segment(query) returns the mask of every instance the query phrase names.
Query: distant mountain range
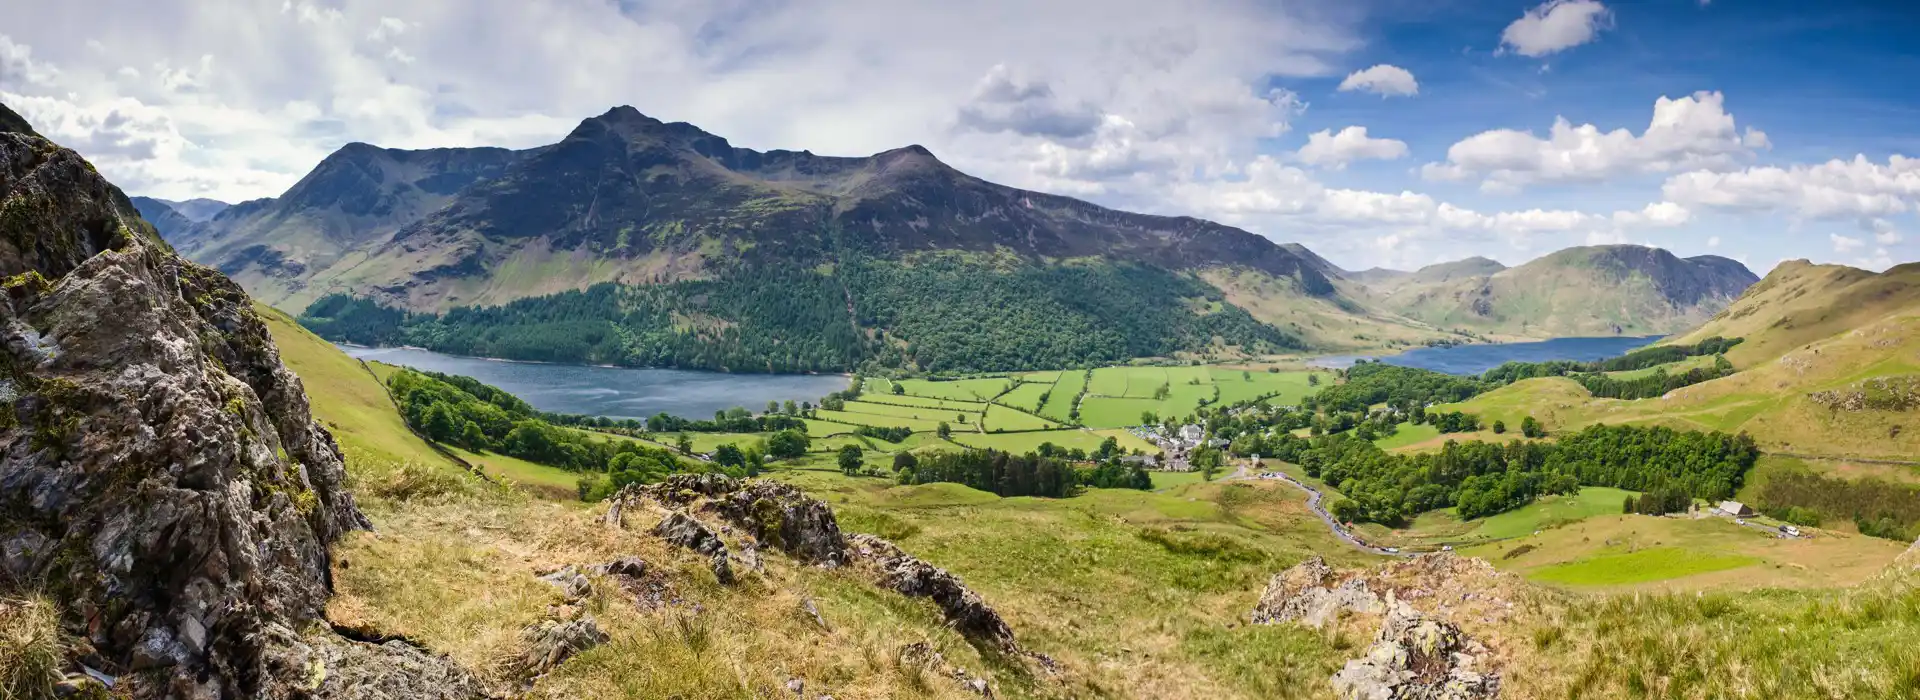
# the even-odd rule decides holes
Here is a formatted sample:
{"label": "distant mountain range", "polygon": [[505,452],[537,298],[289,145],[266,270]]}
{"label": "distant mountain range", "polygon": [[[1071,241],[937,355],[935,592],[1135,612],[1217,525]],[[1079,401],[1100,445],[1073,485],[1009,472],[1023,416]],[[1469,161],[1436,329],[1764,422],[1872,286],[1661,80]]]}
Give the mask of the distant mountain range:
{"label": "distant mountain range", "polygon": [[1676,331],[1713,315],[1755,278],[1724,257],[1680,260],[1662,251],[1628,246],[1572,249],[1508,271],[1492,260],[1473,259],[1416,270],[1346,272],[1308,249],[1200,219],[1136,214],[983,181],[951,168],[917,145],[860,158],[742,149],[686,123],[666,123],[624,106],[584,121],[559,143],[530,149],[464,148],[409,151],[349,143],[279,197],[235,204],[136,199],[135,205],[181,253],[226,272],[267,302],[306,315],[316,330],[369,342],[409,342],[451,351],[524,358],[765,370],[844,370],[869,362],[955,371],[1074,365],[1153,355],[1208,355],[1399,347],[1500,334],[1535,336]]}

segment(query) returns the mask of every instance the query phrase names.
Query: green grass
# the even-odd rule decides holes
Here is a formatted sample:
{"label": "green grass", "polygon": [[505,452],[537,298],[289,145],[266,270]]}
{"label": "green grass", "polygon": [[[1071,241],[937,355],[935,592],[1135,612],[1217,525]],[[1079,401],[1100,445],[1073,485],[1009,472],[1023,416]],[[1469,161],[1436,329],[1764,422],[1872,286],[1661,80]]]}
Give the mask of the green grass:
{"label": "green grass", "polygon": [[1635,379],[1652,375],[1663,370],[1671,375],[1684,373],[1692,368],[1711,368],[1714,364],[1715,357],[1711,355],[1701,355],[1673,362],[1641,369],[1610,372],[1604,373],[1609,377],[1625,380]]}
{"label": "green grass", "polygon": [[1022,411],[995,404],[990,406],[986,412],[984,426],[989,431],[999,430],[1008,431],[1045,430],[1061,427],[1056,423]]}
{"label": "green grass", "polygon": [[863,402],[915,407],[937,408],[946,410],[976,412],[984,410],[985,402],[942,399],[902,394],[878,393],[865,393],[859,400]]}
{"label": "green grass", "polygon": [[1159,415],[1167,402],[1150,399],[1114,398],[1088,396],[1081,403],[1081,423],[1091,427],[1113,428],[1140,425],[1143,412],[1153,412]]}
{"label": "green grass", "polygon": [[[935,421],[959,422],[959,416],[964,415],[969,423],[977,422],[980,415],[979,410],[959,410],[946,408],[902,406],[861,401],[849,401],[844,404],[844,413]],[[861,424],[873,425],[873,423],[862,422]],[[973,406],[984,407],[982,403]]]}
{"label": "green grass", "polygon": [[1058,378],[1065,372],[1057,371],[1040,371],[1038,372],[1029,372],[1016,375],[1017,380],[1024,382],[1046,384],[1050,385],[1058,381]]}
{"label": "green grass", "polygon": [[[993,433],[953,432],[951,439],[955,443],[980,449],[994,449],[1008,452],[1021,453],[1036,451],[1042,443],[1050,443],[1065,449],[1079,448],[1088,452],[1094,451],[1107,436],[1090,430],[1072,429],[1014,433]],[[1145,444],[1129,436],[1114,436],[1123,448],[1130,450]]]}
{"label": "green grass", "polygon": [[1658,581],[1749,566],[1760,561],[1753,557],[1723,554],[1672,547],[1656,547],[1629,552],[1616,552],[1592,556],[1577,561],[1535,569],[1528,578],[1543,582],[1579,586],[1610,586]]}
{"label": "green grass", "polygon": [[1052,383],[1025,383],[1018,386],[998,399],[998,403],[1029,412],[1035,412],[1039,410],[1041,396],[1048,393],[1052,388]]}
{"label": "green grass", "polygon": [[769,433],[728,433],[706,432],[687,432],[685,433],[659,433],[654,435],[655,441],[665,446],[677,446],[677,436],[683,434],[691,441],[693,451],[700,453],[711,453],[721,445],[733,444],[743,449],[765,438]]}
{"label": "green grass", "polygon": [[903,427],[916,431],[935,431],[939,422],[943,420],[950,423],[955,431],[973,430],[971,423],[963,426],[954,420],[954,416],[941,413],[938,417],[931,419],[918,419],[880,414],[817,410],[816,415],[821,419],[836,423],[880,427]]}
{"label": "green grass", "polygon": [[1522,536],[1553,525],[1583,520],[1592,516],[1620,514],[1625,499],[1638,493],[1620,489],[1604,487],[1582,487],[1577,495],[1544,497],[1525,507],[1480,519],[1476,528],[1468,533],[1467,537],[1477,539],[1501,539]]}
{"label": "green grass", "polygon": [[495,453],[478,453],[450,446],[450,450],[465,459],[490,477],[507,479],[539,495],[551,498],[564,499],[577,497],[577,484],[580,474]]}
{"label": "green grass", "polygon": [[1013,385],[1013,380],[1006,378],[989,378],[948,381],[936,381],[917,379],[905,379],[898,382],[908,395],[936,398],[976,401],[987,401],[1002,393]]}
{"label": "green grass", "polygon": [[803,419],[808,436],[818,438],[838,434],[854,432],[859,426],[843,422],[812,419]]}
{"label": "green grass", "polygon": [[[1133,372],[1142,368],[1118,367],[1104,367],[1093,370],[1092,380],[1086,385],[1088,393],[1094,395],[1119,397],[1127,395],[1131,377]],[[1157,368],[1146,368],[1158,372]]]}
{"label": "green grass", "polygon": [[1203,474],[1197,471],[1181,472],[1151,471],[1149,475],[1152,481],[1153,487],[1156,491],[1170,489],[1175,487],[1205,482]]}
{"label": "green grass", "polygon": [[1042,416],[1061,422],[1068,421],[1074,402],[1086,384],[1085,373],[1077,371],[1063,371],[1051,390],[1047,403],[1039,410]]}
{"label": "green grass", "polygon": [[1396,431],[1394,435],[1374,440],[1374,444],[1384,450],[1388,450],[1420,443],[1438,437],[1440,433],[1437,428],[1429,424],[1422,424],[1402,423],[1396,427]]}
{"label": "green grass", "polygon": [[1220,389],[1220,405],[1229,405],[1274,392],[1279,394],[1266,402],[1276,405],[1296,405],[1305,397],[1318,390],[1317,386],[1310,385],[1308,378],[1313,373],[1296,371],[1272,373],[1255,370],[1244,375],[1239,371],[1215,368],[1212,372],[1213,384]]}

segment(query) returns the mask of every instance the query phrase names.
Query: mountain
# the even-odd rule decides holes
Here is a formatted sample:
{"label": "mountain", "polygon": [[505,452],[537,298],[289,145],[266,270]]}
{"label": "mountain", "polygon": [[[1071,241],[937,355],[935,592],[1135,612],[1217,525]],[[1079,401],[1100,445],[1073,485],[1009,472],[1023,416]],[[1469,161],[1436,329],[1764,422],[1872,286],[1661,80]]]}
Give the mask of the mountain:
{"label": "mountain", "polygon": [[[866,361],[959,371],[1060,366],[1182,353],[1263,352],[1300,348],[1311,333],[1286,311],[1309,305],[1342,319],[1365,311],[1341,298],[1323,259],[1309,259],[1249,232],[1193,218],[1140,215],[990,183],[953,169],[917,145],[858,158],[744,149],[686,123],[665,123],[623,106],[584,121],[557,144],[528,150],[466,149],[411,153],[355,144],[340,150],[280,198],[238,204],[207,221],[202,239],[181,245],[184,253],[226,271],[269,302],[299,312],[337,339],[416,343],[450,351],[522,358],[759,370],[846,370]],[[1252,313],[1207,278],[1228,271],[1260,291],[1261,313]],[[1445,334],[1418,328],[1395,342],[1425,342]]]}
{"label": "mountain", "polygon": [[[243,202],[226,208],[170,240],[188,257],[221,270],[273,304],[299,294],[313,274],[340,262],[348,252],[369,244],[380,243],[403,227],[446,205],[466,186],[496,176],[524,154],[500,148],[452,148],[421,150],[386,149],[353,142],[333,153],[280,197]],[[357,257],[345,266],[359,265]]]}
{"label": "mountain", "polygon": [[1443,328],[1455,328],[1525,337],[1671,333],[1695,327],[1730,304],[1758,278],[1737,261],[1717,256],[1677,257],[1666,250],[1630,245],[1570,247],[1510,269],[1484,257],[1432,266],[1392,282],[1376,300],[1382,307]]}
{"label": "mountain", "polygon": [[[11,112],[0,108],[0,186],[7,214],[0,218],[0,271],[8,281],[0,305],[7,367],[0,440],[11,447],[0,463],[0,545],[0,625],[10,642],[0,661],[19,659],[15,594],[44,600],[58,621],[55,634],[34,643],[48,656],[38,678],[0,666],[6,695],[24,697],[241,698],[478,697],[478,682],[444,660],[403,645],[381,646],[348,640],[334,633],[323,617],[332,587],[332,546],[349,532],[371,527],[350,493],[337,443],[311,416],[300,380],[281,363],[274,342],[241,288],[217,272],[180,259],[139,216],[126,196],[78,154],[36,136]],[[111,693],[93,678],[113,679]]]}
{"label": "mountain", "polygon": [[198,226],[198,222],[183,215],[168,201],[136,196],[130,198],[130,202],[141,217],[154,226],[165,241],[176,245],[192,236]]}
{"label": "mountain", "polygon": [[196,198],[182,201],[166,200],[156,200],[169,206],[181,215],[194,222],[203,222],[209,220],[232,205],[218,200],[206,198]]}
{"label": "mountain", "polygon": [[1920,263],[1907,263],[1880,273],[1839,265],[1816,265],[1804,260],[1784,261],[1730,305],[1697,328],[1676,338],[1672,342],[1692,342],[1711,336],[1746,338],[1727,355],[1741,366],[1772,360],[1807,343],[1859,328],[1866,323],[1903,310],[1920,311]]}

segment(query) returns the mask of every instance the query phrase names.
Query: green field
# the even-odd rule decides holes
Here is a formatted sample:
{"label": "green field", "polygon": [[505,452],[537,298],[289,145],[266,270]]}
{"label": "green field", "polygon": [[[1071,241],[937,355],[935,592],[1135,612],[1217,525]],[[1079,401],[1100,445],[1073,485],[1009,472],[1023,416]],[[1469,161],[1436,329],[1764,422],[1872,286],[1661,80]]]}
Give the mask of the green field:
{"label": "green field", "polygon": [[1028,412],[1037,412],[1040,408],[1040,398],[1052,389],[1052,383],[1024,383],[1003,395],[996,402]]}
{"label": "green field", "polygon": [[985,402],[932,398],[923,396],[868,393],[861,396],[858,400],[864,402],[916,407],[936,408],[948,410],[968,412],[978,412],[984,409]]}
{"label": "green field", "polygon": [[1058,371],[1041,371],[1037,372],[1028,372],[1017,375],[1017,379],[1022,382],[1031,383],[1051,384],[1055,383],[1064,372]]}
{"label": "green field", "polygon": [[1012,431],[1047,430],[1061,427],[1056,423],[1041,417],[996,404],[989,407],[985,415],[983,426],[987,431]]}
{"label": "green field", "polygon": [[950,381],[936,381],[917,379],[905,379],[898,382],[907,394],[917,396],[974,401],[987,401],[1004,392],[1014,384],[1013,380],[1008,378],[988,378]]}
{"label": "green field", "polygon": [[860,426],[843,422],[812,419],[802,419],[806,427],[806,431],[810,437],[818,438],[837,434],[852,433]]}
{"label": "green field", "polygon": [[1121,431],[1096,431],[1076,429],[1055,430],[1014,433],[982,433],[956,431],[951,435],[952,442],[979,449],[993,449],[1016,453],[1036,452],[1042,443],[1050,443],[1065,449],[1078,448],[1088,452],[1096,450],[1107,437],[1113,437],[1123,449],[1130,451],[1136,448],[1148,453],[1158,453],[1157,448]]}
{"label": "green field", "polygon": [[496,453],[476,453],[449,445],[448,449],[465,459],[485,474],[496,479],[504,478],[540,496],[558,499],[577,498],[577,484],[581,474]]}
{"label": "green field", "polygon": [[[862,401],[849,401],[844,404],[843,413],[876,416],[959,423],[963,414],[967,423],[977,422],[980,415],[979,408],[971,410],[962,410],[932,407],[919,407],[874,403]],[[861,425],[879,425],[866,421],[860,421]],[[976,404],[977,407],[986,407],[984,404]]]}
{"label": "green field", "polygon": [[1390,450],[1415,444],[1436,438],[1440,435],[1438,429],[1429,424],[1402,423],[1397,426],[1395,434],[1391,436],[1375,439],[1374,444],[1384,450]]}
{"label": "green field", "polygon": [[1251,371],[1244,375],[1238,371],[1215,368],[1211,373],[1214,379],[1213,383],[1219,390],[1219,404],[1230,405],[1271,393],[1278,393],[1266,402],[1275,405],[1297,405],[1303,398],[1317,391],[1319,387],[1308,384],[1312,372],[1292,371],[1272,373],[1261,371]]}
{"label": "green field", "polygon": [[1073,404],[1086,382],[1085,373],[1076,371],[1060,372],[1059,380],[1054,384],[1047,402],[1040,410],[1040,415],[1063,423],[1068,421]]}
{"label": "green field", "polygon": [[945,417],[930,419],[919,419],[870,413],[863,413],[822,410],[816,410],[815,414],[819,419],[848,425],[880,427],[903,427],[916,431],[934,431],[942,420],[947,421],[955,432],[975,430],[970,416],[968,425],[955,422],[953,415],[940,414]]}
{"label": "green field", "polygon": [[1701,355],[1669,363],[1641,369],[1610,372],[1604,373],[1609,377],[1625,380],[1650,376],[1659,371],[1663,370],[1669,374],[1681,374],[1691,369],[1698,368],[1711,368],[1715,363],[1715,357],[1711,355]]}
{"label": "green field", "polygon": [[1529,578],[1543,582],[1579,586],[1614,586],[1659,581],[1748,566],[1760,562],[1753,557],[1692,550],[1675,547],[1657,547],[1628,552],[1615,552],[1596,555],[1573,562],[1540,568],[1530,573]]}

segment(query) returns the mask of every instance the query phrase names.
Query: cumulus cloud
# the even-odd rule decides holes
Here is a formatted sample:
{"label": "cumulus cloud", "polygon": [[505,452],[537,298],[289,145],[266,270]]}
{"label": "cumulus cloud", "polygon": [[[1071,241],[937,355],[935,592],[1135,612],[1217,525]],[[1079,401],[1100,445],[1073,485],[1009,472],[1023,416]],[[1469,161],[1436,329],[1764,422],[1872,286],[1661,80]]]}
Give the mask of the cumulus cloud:
{"label": "cumulus cloud", "polygon": [[1835,252],[1841,254],[1848,254],[1863,247],[1866,244],[1860,239],[1834,234],[1828,234]]}
{"label": "cumulus cloud", "polygon": [[1464,180],[1480,176],[1486,190],[1512,192],[1534,182],[1597,182],[1616,175],[1674,171],[1687,168],[1722,169],[1735,165],[1767,143],[1763,133],[1749,127],[1743,136],[1732,115],[1725,110],[1721,92],[1700,92],[1679,99],[1657,98],[1649,125],[1639,136],[1624,128],[1606,132],[1592,124],[1576,126],[1563,117],[1557,118],[1545,139],[1525,131],[1502,129],[1486,131],[1456,142],[1448,149],[1446,162],[1429,164],[1421,171],[1430,180]]}
{"label": "cumulus cloud", "polygon": [[1525,12],[1523,16],[1506,27],[1501,36],[1501,49],[1530,57],[1545,56],[1593,41],[1601,31],[1611,26],[1611,13],[1599,0],[1552,0]]}
{"label": "cumulus cloud", "polygon": [[1863,228],[1874,234],[1874,241],[1881,245],[1894,245],[1899,243],[1904,239],[1895,226],[1890,222],[1883,219],[1874,218],[1863,221]]}
{"label": "cumulus cloud", "polygon": [[1913,210],[1920,202],[1920,160],[1893,154],[1882,164],[1859,155],[1850,160],[1834,159],[1821,164],[1753,167],[1731,172],[1692,171],[1673,175],[1663,184],[1663,193],[1669,201],[1736,211],[1779,211],[1810,219],[1878,218]]}
{"label": "cumulus cloud", "polygon": [[1670,228],[1684,225],[1691,220],[1691,212],[1683,206],[1670,202],[1658,202],[1649,204],[1639,211],[1619,211],[1614,214],[1613,219],[1616,224],[1629,227],[1655,227]]}
{"label": "cumulus cloud", "polygon": [[1418,84],[1413,74],[1404,68],[1386,64],[1381,64],[1349,74],[1338,86],[1339,92],[1356,91],[1371,92],[1385,97],[1396,96],[1411,96],[1418,93]]}
{"label": "cumulus cloud", "polygon": [[1408,146],[1401,140],[1369,137],[1367,128],[1363,126],[1349,126],[1335,133],[1330,130],[1324,130],[1310,134],[1308,143],[1295,154],[1301,162],[1320,167],[1340,169],[1355,160],[1392,160],[1404,157],[1408,154]]}
{"label": "cumulus cloud", "polygon": [[1707,247],[1711,249],[1717,249],[1721,242],[1720,236],[1710,236],[1706,242]]}
{"label": "cumulus cloud", "polygon": [[0,37],[0,89],[34,121],[70,122],[62,141],[80,139],[80,116],[152,109],[167,121],[174,144],[145,149],[124,136],[94,158],[104,173],[134,192],[175,198],[213,196],[231,200],[277,194],[341,144],[355,140],[402,148],[483,145],[526,147],[556,141],[583,118],[624,103],[663,119],[691,122],[744,146],[862,155],[919,142],[960,168],[1010,184],[1092,196],[1117,205],[1169,178],[1220,173],[1254,155],[1262,140],[1284,132],[1301,103],[1273,80],[1331,74],[1334,60],[1358,45],[1350,25],[1292,7],[1217,0],[1171,6],[1146,0],[945,3],[830,0],[800,4],[471,0],[238,0],[215,7],[125,0],[86,0],[11,7]]}

